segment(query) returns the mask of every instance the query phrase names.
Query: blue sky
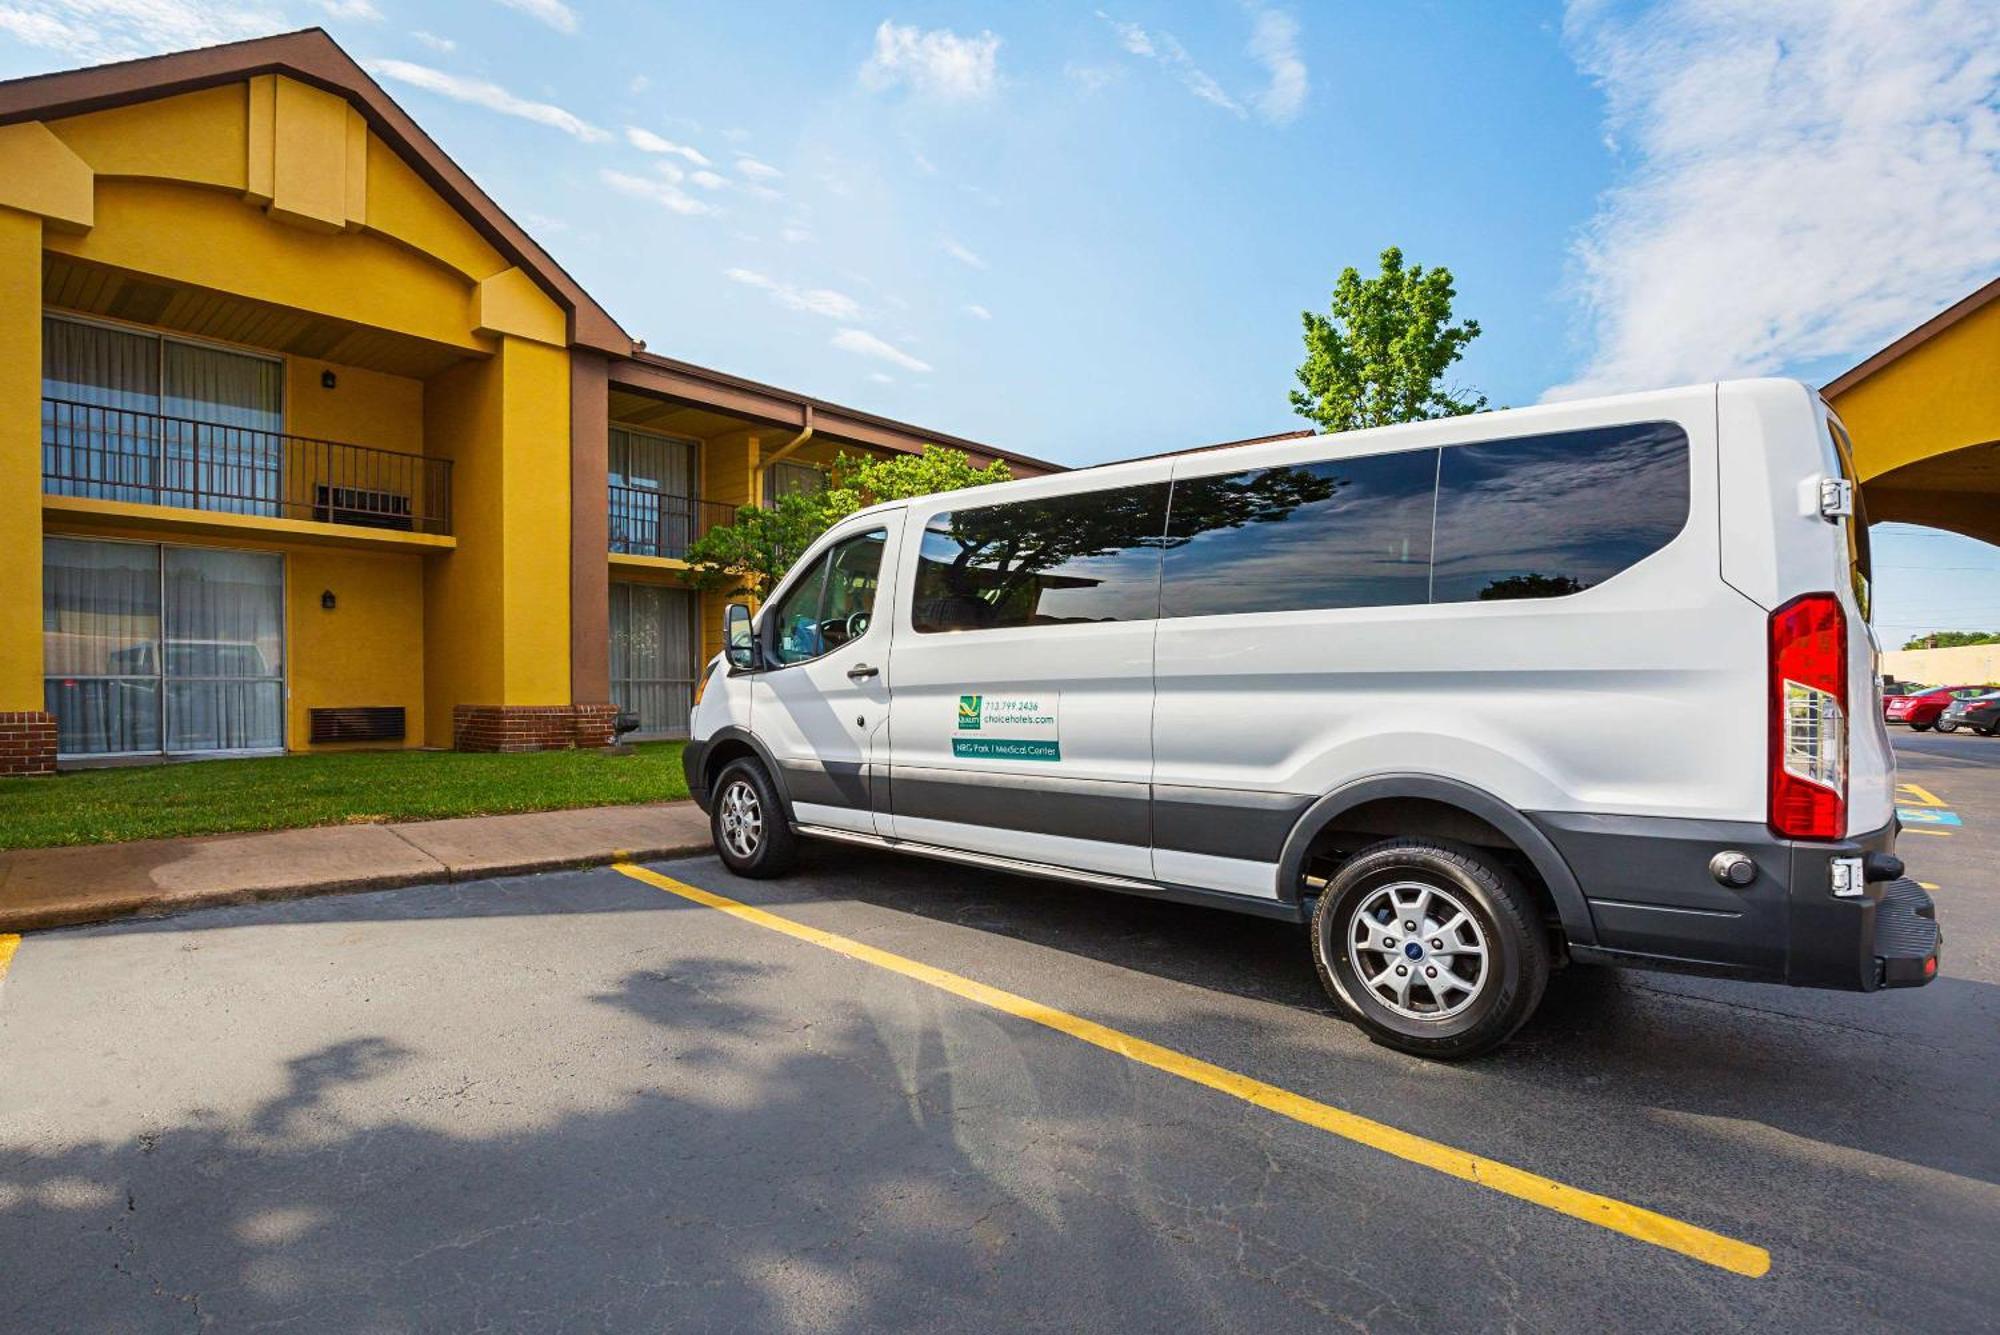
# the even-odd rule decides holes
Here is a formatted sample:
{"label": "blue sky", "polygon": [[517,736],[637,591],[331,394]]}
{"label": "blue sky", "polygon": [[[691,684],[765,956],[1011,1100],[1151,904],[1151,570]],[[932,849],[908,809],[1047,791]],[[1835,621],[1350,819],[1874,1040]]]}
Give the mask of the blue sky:
{"label": "blue sky", "polygon": [[[0,0],[0,74],[21,74],[321,23],[632,332],[658,351],[1071,464],[1296,427],[1287,403],[1302,308],[1322,306],[1335,273],[1398,243],[1413,261],[1452,267],[1464,312],[1486,328],[1454,377],[1500,404],[1736,374],[1788,373],[1819,383],[2000,271],[2000,6],[1951,0],[1573,0],[1569,3],[1012,3],[611,3],[607,0]],[[1880,532],[1883,638],[1936,625],[2000,626],[2000,553],[1959,539]]]}

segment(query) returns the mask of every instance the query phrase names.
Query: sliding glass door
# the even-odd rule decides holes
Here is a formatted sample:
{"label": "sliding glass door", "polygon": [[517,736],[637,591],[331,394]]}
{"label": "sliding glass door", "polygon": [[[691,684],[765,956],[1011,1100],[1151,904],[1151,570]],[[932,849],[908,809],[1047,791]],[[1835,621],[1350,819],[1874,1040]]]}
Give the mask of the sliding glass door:
{"label": "sliding glass door", "polygon": [[44,544],[45,706],[57,719],[59,753],[68,756],[266,752],[283,749],[283,563],[275,554],[51,537]]}
{"label": "sliding glass door", "polygon": [[255,514],[278,514],[283,485],[283,365],[279,359],[112,325],[53,315],[44,315],[43,436],[45,489],[54,494]]}
{"label": "sliding glass door", "polygon": [[610,586],[611,692],[613,703],[621,710],[638,714],[640,736],[685,736],[688,730],[697,668],[695,597],[689,590],[660,585],[615,582]]}

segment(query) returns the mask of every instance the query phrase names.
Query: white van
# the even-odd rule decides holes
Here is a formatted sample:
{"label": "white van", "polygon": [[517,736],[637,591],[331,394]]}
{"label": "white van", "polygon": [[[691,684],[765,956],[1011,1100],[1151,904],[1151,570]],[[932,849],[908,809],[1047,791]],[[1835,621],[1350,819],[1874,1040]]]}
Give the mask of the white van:
{"label": "white van", "polygon": [[1375,1040],[1408,1053],[1459,1059],[1494,1048],[1534,1011],[1551,967],[1584,961],[1863,991],[1930,981],[1941,940],[1930,901],[1895,858],[1894,762],[1882,720],[1868,605],[1868,547],[1843,429],[1814,391],[1791,381],[1747,381],[1539,407],[1125,463],[873,507],[839,522],[798,562],[755,619],[735,605],[692,721],[686,773],[726,865],[747,877],[780,875],[804,835],[1308,923],[1321,980]]}

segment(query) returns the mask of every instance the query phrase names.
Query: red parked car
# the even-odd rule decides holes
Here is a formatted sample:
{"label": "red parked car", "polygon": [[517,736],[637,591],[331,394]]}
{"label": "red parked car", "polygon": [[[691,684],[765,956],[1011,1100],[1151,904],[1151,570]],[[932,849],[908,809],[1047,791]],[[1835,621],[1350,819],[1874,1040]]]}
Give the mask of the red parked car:
{"label": "red parked car", "polygon": [[1956,699],[1985,693],[1992,688],[1982,686],[1939,686],[1909,695],[1884,698],[1884,722],[1906,724],[1914,731],[1924,731],[1932,728],[1943,711]]}

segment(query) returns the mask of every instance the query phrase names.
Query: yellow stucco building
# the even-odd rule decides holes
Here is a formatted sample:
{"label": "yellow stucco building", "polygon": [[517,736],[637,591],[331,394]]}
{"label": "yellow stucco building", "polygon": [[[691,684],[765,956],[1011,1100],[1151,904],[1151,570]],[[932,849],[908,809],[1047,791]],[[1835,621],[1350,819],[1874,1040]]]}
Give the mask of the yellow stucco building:
{"label": "yellow stucco building", "polygon": [[700,662],[714,649],[716,610],[688,587],[681,555],[696,535],[777,489],[817,486],[836,451],[911,451],[935,440],[1031,474],[1049,465],[646,352],[485,195],[322,31],[307,32],[0,84],[0,774],[110,757],[252,753],[388,743],[502,750],[604,744],[619,708],[638,714],[642,736],[684,729]]}

